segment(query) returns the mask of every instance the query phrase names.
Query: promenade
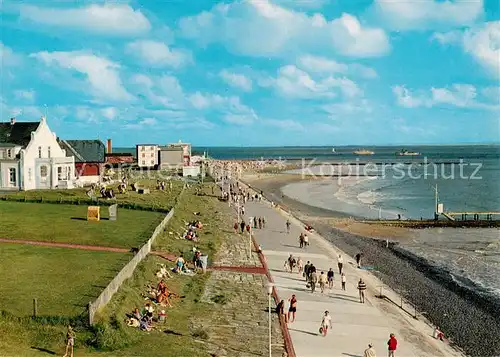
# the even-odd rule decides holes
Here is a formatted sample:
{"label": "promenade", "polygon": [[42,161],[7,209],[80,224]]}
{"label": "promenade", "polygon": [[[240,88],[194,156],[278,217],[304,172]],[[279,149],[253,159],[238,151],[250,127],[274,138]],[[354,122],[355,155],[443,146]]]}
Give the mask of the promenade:
{"label": "promenade", "polygon": [[[372,344],[377,352],[377,356],[387,356],[387,342],[390,333],[394,333],[398,340],[397,357],[409,356],[462,356],[452,349],[446,344],[432,338],[433,329],[422,321],[417,321],[403,312],[398,307],[374,297],[381,283],[368,271],[357,268],[353,259],[338,251],[322,238],[314,234],[308,234],[310,245],[306,250],[299,248],[299,234],[304,231],[300,222],[290,217],[291,227],[290,235],[286,233],[286,220],[285,213],[273,207],[266,201],[254,202],[249,201],[245,205],[245,219],[248,223],[248,217],[264,217],[266,222],[264,229],[253,229],[254,238],[262,248],[279,297],[287,301],[294,293],[298,299],[296,320],[288,325],[295,352],[297,357],[326,357],[339,356],[362,357],[368,343]],[[335,273],[335,285],[331,291],[327,289],[323,295],[318,287],[314,295],[306,286],[304,278],[296,272],[292,273],[284,271],[284,263],[290,254],[301,258],[304,265],[310,260],[317,267],[318,276],[322,270],[326,273],[332,267]],[[326,337],[321,336],[318,331],[325,310],[329,311],[332,318],[332,328]],[[338,272],[336,256],[342,254],[344,261],[344,272],[347,278],[346,291],[342,291]],[[357,286],[360,276],[368,284],[365,304],[360,304]]]}

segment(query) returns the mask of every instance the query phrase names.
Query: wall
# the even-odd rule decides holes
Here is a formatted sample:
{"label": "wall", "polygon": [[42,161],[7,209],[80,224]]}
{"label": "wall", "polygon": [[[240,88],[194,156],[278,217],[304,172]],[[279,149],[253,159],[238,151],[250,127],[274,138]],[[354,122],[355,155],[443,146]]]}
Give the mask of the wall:
{"label": "wall", "polygon": [[182,149],[176,149],[172,150],[161,150],[160,153],[160,167],[162,168],[175,167],[181,167],[183,164],[183,153]]}
{"label": "wall", "polygon": [[[43,161],[48,167],[49,173],[52,177],[48,188],[54,188],[59,184],[57,174],[57,165],[66,167],[71,172],[70,177],[70,181],[75,180],[74,167],[74,157],[66,157],[66,152],[58,145],[56,134],[51,131],[43,117],[36,131],[31,133],[31,140],[25,149],[21,150],[22,174],[22,189],[27,190],[38,188],[36,184],[40,174],[40,165]],[[38,147],[42,147],[42,159],[39,159]],[[31,181],[28,174],[31,171]],[[49,156],[49,146],[50,148],[50,159]]]}
{"label": "wall", "polygon": [[[152,245],[158,234],[162,232],[174,213],[173,207],[172,209],[165,217],[162,221],[156,228],[151,237],[141,248],[137,254],[132,259],[115,277],[108,285],[94,302],[90,302],[88,306],[89,318],[89,324],[93,326],[95,315],[99,309],[103,308],[111,299],[112,297],[118,290],[125,280],[131,277],[136,267],[148,254],[151,250]],[[118,219],[119,221],[119,214]]]}

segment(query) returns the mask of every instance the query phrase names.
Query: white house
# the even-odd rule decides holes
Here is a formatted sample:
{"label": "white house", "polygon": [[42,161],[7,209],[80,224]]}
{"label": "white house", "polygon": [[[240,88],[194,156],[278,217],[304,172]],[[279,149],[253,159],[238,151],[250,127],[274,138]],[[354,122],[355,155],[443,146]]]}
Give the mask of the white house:
{"label": "white house", "polygon": [[75,164],[73,156],[67,157],[65,151],[59,146],[56,135],[49,128],[44,117],[38,122],[17,122],[15,118],[5,123],[0,123],[0,190],[21,190],[67,188],[72,188],[75,177]]}
{"label": "white house", "polygon": [[155,144],[140,144],[136,146],[137,163],[140,168],[157,168],[159,163],[159,146]]}

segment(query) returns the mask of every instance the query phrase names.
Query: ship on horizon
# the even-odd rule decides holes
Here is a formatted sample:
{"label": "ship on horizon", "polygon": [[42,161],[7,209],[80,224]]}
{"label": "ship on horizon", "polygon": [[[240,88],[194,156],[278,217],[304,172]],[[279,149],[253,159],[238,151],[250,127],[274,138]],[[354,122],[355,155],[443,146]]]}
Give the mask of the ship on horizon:
{"label": "ship on horizon", "polygon": [[397,155],[402,156],[419,156],[422,154],[418,152],[413,152],[403,149],[398,153],[397,154]]}
{"label": "ship on horizon", "polygon": [[359,149],[355,151],[354,150],[353,154],[360,155],[373,155],[376,153],[374,152],[369,150],[363,149]]}

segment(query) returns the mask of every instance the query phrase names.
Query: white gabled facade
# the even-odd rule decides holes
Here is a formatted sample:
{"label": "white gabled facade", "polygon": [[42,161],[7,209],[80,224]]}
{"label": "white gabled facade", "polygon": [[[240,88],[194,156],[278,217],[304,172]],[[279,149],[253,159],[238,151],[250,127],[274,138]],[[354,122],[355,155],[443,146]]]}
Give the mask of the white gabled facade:
{"label": "white gabled facade", "polygon": [[[43,116],[36,130],[31,132],[31,137],[27,146],[23,148],[17,145],[13,146],[16,154],[8,158],[0,154],[0,189],[8,189],[27,190],[40,189],[73,188],[75,177],[75,169],[74,156],[66,157],[66,152],[58,145],[56,134],[50,130]],[[5,153],[9,150],[8,146],[13,144],[0,143],[0,150]]]}

